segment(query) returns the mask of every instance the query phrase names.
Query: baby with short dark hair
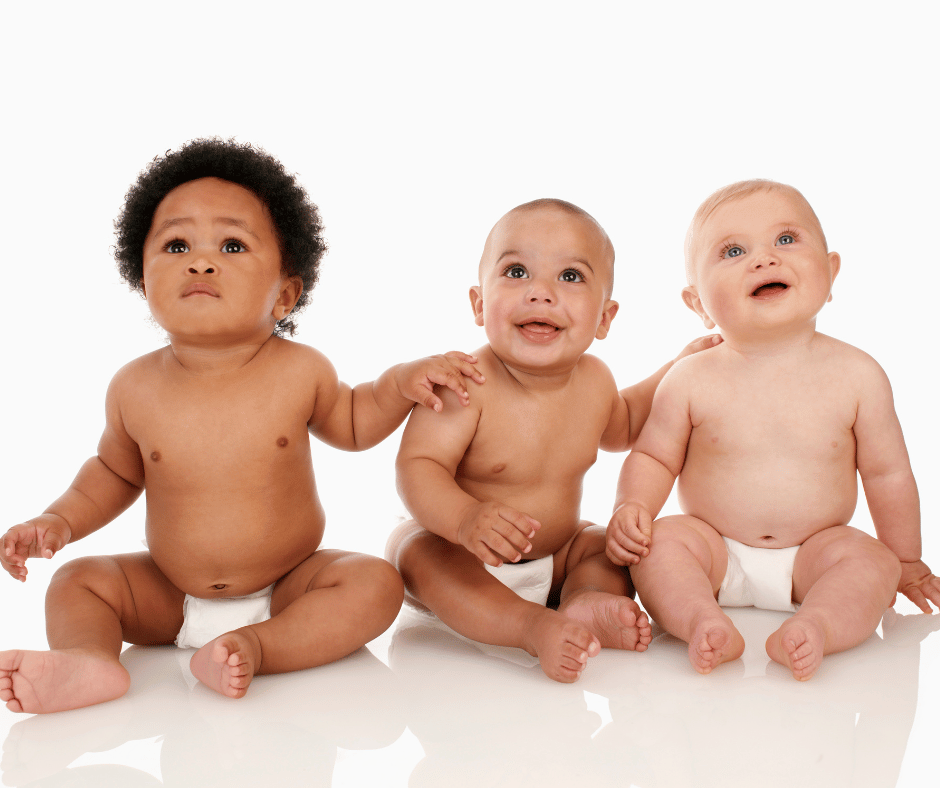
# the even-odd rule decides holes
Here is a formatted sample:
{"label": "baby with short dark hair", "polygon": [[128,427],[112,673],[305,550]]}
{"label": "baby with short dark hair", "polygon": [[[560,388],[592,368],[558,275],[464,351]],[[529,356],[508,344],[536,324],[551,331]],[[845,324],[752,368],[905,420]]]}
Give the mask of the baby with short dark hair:
{"label": "baby with short dark hair", "polygon": [[16,579],[26,580],[28,557],[48,557],[113,520],[147,490],[147,552],[76,559],[55,573],[47,594],[48,652],[11,650],[0,653],[0,698],[14,712],[48,712],[90,705],[119,697],[128,690],[130,677],[119,660],[123,642],[197,647],[190,665],[197,679],[224,696],[242,697],[255,674],[286,672],[332,662],[383,633],[397,615],[403,596],[402,580],[391,564],[372,556],[319,548],[326,522],[314,480],[308,432],[338,449],[363,450],[383,440],[404,420],[416,401],[436,411],[444,407],[433,386],[450,387],[461,404],[469,402],[463,374],[482,382],[471,357],[456,352],[391,367],[375,381],[351,388],[340,382],[331,363],[317,350],[281,337],[294,331],[293,317],[307,299],[325,249],[318,210],[277,160],[251,145],[200,139],[153,161],[128,194],[117,228],[117,258],[123,276],[145,296],[154,319],[167,333],[169,345],[130,362],[113,377],[106,398],[106,424],[96,455],[84,464],[69,489],[41,515],[8,530],[0,545],[0,565]]}

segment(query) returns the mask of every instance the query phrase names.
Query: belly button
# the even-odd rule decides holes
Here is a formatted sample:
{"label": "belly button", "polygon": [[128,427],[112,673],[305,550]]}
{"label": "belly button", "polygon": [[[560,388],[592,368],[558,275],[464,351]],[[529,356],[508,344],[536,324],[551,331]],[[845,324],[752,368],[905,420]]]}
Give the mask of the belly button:
{"label": "belly button", "polygon": [[224,590],[227,586],[226,584],[221,583],[219,584],[212,585],[215,590]]}

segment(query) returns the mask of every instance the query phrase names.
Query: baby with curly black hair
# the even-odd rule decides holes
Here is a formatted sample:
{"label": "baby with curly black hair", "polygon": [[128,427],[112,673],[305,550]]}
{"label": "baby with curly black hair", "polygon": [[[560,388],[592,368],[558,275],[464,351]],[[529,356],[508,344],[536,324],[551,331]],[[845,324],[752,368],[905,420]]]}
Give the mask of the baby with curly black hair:
{"label": "baby with curly black hair", "polygon": [[275,335],[292,335],[297,331],[293,317],[305,307],[318,278],[319,264],[327,248],[317,207],[310,202],[305,191],[274,157],[251,145],[215,139],[202,139],[189,142],[177,151],[154,159],[127,193],[123,210],[115,223],[116,241],[115,255],[120,274],[131,287],[143,294],[143,248],[157,207],[167,194],[184,183],[208,177],[218,178],[244,187],[256,195],[267,209],[277,235],[284,270],[290,276],[300,276],[303,290],[290,315],[276,322]]}
{"label": "baby with curly black hair", "polygon": [[375,381],[349,388],[321,352],[280,336],[294,331],[292,317],[313,286],[324,249],[318,210],[277,160],[252,146],[212,139],[196,141],[153,161],[130,190],[117,224],[117,259],[123,276],[146,297],[152,316],[167,333],[169,345],[126,364],[113,378],[106,397],[106,425],[96,454],[83,465],[69,489],[41,515],[8,530],[0,546],[0,563],[14,578],[26,581],[28,557],[50,558],[62,547],[99,529],[129,507],[146,488],[147,552],[76,559],[56,571],[47,593],[47,632],[51,651],[0,652],[0,698],[14,712],[48,712],[91,705],[124,695],[131,679],[119,660],[123,642],[196,647],[190,663],[195,677],[224,696],[242,697],[255,674],[286,672],[331,662],[359,648],[389,627],[402,604],[402,578],[390,564],[373,556],[319,549],[325,523],[312,468],[309,433],[338,448],[359,451],[379,443],[400,424],[416,402],[438,411],[444,407],[433,386],[445,385],[469,402],[463,375],[482,381],[471,357],[457,352],[393,366]]}

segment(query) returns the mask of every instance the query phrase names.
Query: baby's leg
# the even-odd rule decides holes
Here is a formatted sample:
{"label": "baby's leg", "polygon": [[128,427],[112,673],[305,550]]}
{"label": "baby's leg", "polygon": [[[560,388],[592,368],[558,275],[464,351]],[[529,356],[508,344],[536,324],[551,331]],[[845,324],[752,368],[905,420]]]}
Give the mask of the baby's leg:
{"label": "baby's leg", "polygon": [[589,657],[599,653],[600,643],[583,624],[547,607],[525,600],[490,574],[479,560],[466,550],[422,529],[412,521],[397,528],[389,541],[388,556],[402,572],[409,597],[436,614],[444,623],[463,636],[482,643],[520,648],[537,657],[543,670],[549,677],[562,682],[573,682],[580,676]]}
{"label": "baby's leg", "polygon": [[128,555],[77,559],[63,566],[52,579],[46,598],[47,635],[51,651],[8,651],[0,654],[0,698],[11,711],[37,713],[84,707],[120,697],[129,688],[129,676],[119,660],[123,641],[144,644],[172,642],[182,623],[183,594],[169,583],[146,552]]}
{"label": "baby's leg", "polygon": [[376,557],[333,550],[322,550],[315,553],[282,578],[273,591],[270,620],[224,634],[199,649],[190,661],[194,675],[209,687],[224,695],[237,698],[244,695],[254,675],[288,672],[330,663],[355,651],[385,631],[392,623],[400,610],[403,594],[401,577],[389,563]]}
{"label": "baby's leg", "polygon": [[646,650],[651,640],[651,625],[646,615],[633,600],[635,591],[627,569],[613,564],[605,555],[606,539],[605,529],[583,522],[582,527],[570,543],[564,556],[566,578],[561,593],[559,611],[584,624],[597,638],[602,647],[641,651]]}
{"label": "baby's leg", "polygon": [[651,553],[631,568],[631,574],[641,599],[653,618],[671,634],[689,643],[689,660],[698,672],[707,674],[719,664],[739,658],[744,650],[743,637],[717,603],[716,596],[727,568],[727,551],[720,535],[706,522],[690,516],[681,515],[662,518],[653,524]]}
{"label": "baby's leg", "polygon": [[894,598],[900,576],[900,564],[892,551],[874,538],[850,526],[837,526],[819,532],[806,541],[797,552],[793,577],[794,599],[802,604],[800,610],[767,639],[767,654],[775,661],[789,668],[798,680],[807,680],[815,673],[826,654],[840,652],[861,643],[871,635]]}

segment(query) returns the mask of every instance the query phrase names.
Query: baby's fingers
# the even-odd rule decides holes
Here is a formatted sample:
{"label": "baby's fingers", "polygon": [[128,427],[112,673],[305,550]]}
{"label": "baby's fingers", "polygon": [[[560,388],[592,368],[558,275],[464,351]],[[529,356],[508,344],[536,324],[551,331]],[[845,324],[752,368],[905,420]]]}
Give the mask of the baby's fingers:
{"label": "baby's fingers", "polygon": [[445,358],[463,375],[472,379],[477,383],[481,384],[485,382],[485,377],[476,365],[478,359],[475,356],[457,351],[450,351],[445,354]]}
{"label": "baby's fingers", "polygon": [[[928,600],[940,610],[940,579],[931,574],[920,586],[914,586],[910,589],[909,598],[922,610],[927,613],[933,613]],[[919,597],[919,601],[914,595],[915,591]]]}
{"label": "baby's fingers", "polygon": [[630,565],[638,563],[643,556],[648,555],[648,548],[632,539],[619,529],[613,528],[608,530],[606,551],[609,558],[617,565]]}

